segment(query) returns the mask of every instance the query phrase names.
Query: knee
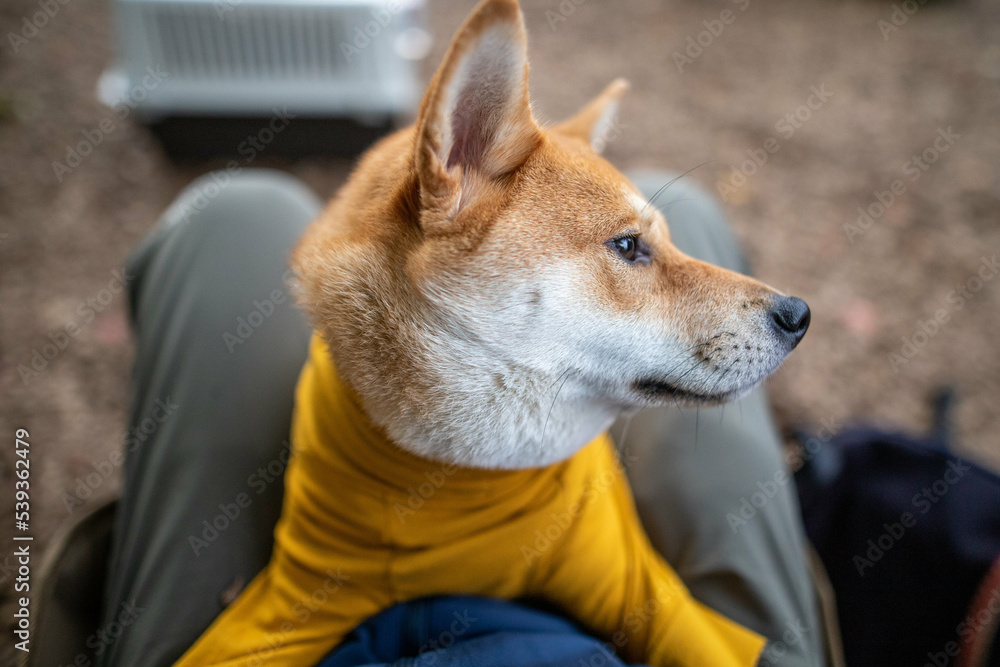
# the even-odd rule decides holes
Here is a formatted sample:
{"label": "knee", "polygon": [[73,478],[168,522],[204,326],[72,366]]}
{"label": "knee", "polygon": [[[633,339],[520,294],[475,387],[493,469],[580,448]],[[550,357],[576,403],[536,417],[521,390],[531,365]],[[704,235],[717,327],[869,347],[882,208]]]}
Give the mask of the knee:
{"label": "knee", "polygon": [[164,214],[163,223],[167,228],[200,220],[228,219],[224,212],[239,208],[260,213],[264,216],[273,211],[285,212],[284,218],[300,218],[308,221],[317,215],[321,208],[321,203],[312,191],[298,179],[291,175],[280,171],[267,169],[241,169],[237,167],[208,173],[198,178],[184,189]]}
{"label": "knee", "polygon": [[183,190],[162,216],[158,225],[131,254],[126,263],[126,271],[131,278],[130,301],[132,313],[136,313],[142,277],[157,258],[166,256],[175,261],[196,256],[200,252],[233,258],[252,257],[255,264],[260,265],[265,257],[271,258],[276,266],[285,266],[289,248],[321,210],[321,203],[312,191],[295,177],[279,171],[260,169],[229,169],[209,173],[200,177]]}

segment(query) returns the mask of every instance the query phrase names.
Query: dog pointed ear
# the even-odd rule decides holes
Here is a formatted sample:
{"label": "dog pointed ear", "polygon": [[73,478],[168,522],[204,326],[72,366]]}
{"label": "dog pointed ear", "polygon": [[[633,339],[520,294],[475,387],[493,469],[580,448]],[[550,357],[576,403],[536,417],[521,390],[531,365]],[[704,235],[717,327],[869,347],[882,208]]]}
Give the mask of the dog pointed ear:
{"label": "dog pointed ear", "polygon": [[590,145],[595,152],[601,153],[606,143],[607,134],[613,126],[620,102],[629,89],[629,83],[620,77],[607,86],[604,91],[586,105],[572,117],[553,127],[552,131],[579,139]]}
{"label": "dog pointed ear", "polygon": [[491,187],[494,180],[519,168],[542,139],[541,131],[531,114],[528,85],[527,39],[520,7],[517,0],[483,0],[457,33],[422,102],[417,124],[414,161],[420,186],[423,216],[449,221],[480,194]]}

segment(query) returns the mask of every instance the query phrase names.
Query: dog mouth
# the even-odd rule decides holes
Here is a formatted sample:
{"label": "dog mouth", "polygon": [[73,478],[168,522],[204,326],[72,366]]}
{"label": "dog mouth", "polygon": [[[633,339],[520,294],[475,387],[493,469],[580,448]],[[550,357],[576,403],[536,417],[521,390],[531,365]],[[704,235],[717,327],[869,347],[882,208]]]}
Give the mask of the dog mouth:
{"label": "dog mouth", "polygon": [[733,392],[711,393],[704,393],[678,387],[668,382],[653,378],[646,378],[632,382],[632,389],[649,400],[655,402],[669,401],[684,404],[696,404],[700,405],[726,402]]}

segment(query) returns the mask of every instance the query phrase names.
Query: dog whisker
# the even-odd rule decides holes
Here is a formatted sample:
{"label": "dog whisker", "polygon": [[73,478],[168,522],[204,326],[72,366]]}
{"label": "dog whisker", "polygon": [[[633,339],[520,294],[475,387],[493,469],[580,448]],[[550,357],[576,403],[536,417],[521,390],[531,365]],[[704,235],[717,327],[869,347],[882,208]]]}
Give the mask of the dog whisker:
{"label": "dog whisker", "polygon": [[723,372],[713,385],[711,389],[708,393],[708,395],[714,395],[716,391],[730,371],[733,369],[730,367]]}
{"label": "dog whisker", "polygon": [[692,372],[697,369],[700,363],[700,360],[695,360],[690,369],[689,369],[679,377],[676,382],[679,383]]}
{"label": "dog whisker", "polygon": [[689,169],[681,174],[675,177],[659,188],[650,198],[640,212],[640,215],[651,205],[655,202],[656,198],[671,185],[688,174],[701,167],[715,162],[715,160],[710,160]]}
{"label": "dog whisker", "polygon": [[668,207],[674,204],[678,203],[682,203],[688,201],[697,201],[696,199],[690,198],[684,198],[682,199],[673,199],[669,201],[664,203],[664,207]]}
{"label": "dog whisker", "polygon": [[[736,335],[730,332],[721,332],[700,343],[697,343],[684,350],[681,354],[686,354],[697,348],[700,348],[708,345],[718,338],[724,335]],[[670,376],[676,369],[689,360],[689,358],[685,357],[666,373],[665,376]],[[710,354],[709,356],[706,358],[710,358]]]}
{"label": "dog whisker", "polygon": [[569,369],[561,375],[562,381],[554,397],[547,413],[540,439],[541,442],[544,442],[544,436],[550,416],[560,392],[568,379],[570,374],[574,372],[573,369]]}
{"label": "dog whisker", "polygon": [[[627,447],[627,436],[631,425],[632,419],[640,413],[646,406],[640,406],[637,412],[629,414],[626,418],[620,438],[620,447],[616,447],[615,450],[619,463],[623,469],[627,468],[628,463],[624,459],[624,452]],[[633,405],[622,409],[622,413],[623,411],[637,407]]]}
{"label": "dog whisker", "polygon": [[505,311],[512,308],[520,306],[535,304],[535,300],[529,300],[527,301],[519,302],[511,304],[507,306],[500,308],[493,312],[497,313]]}

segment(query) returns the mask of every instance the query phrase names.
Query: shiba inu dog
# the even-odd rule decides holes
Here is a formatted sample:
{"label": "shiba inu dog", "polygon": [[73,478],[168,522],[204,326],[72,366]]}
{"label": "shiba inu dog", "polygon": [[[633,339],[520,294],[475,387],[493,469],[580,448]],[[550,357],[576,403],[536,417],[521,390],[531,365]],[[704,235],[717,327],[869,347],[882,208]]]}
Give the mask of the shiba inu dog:
{"label": "shiba inu dog", "polygon": [[638,406],[719,404],[744,395],[777,368],[802,337],[810,321],[807,305],[748,277],[695,260],[674,248],[663,215],[593,149],[628,86],[617,80],[573,118],[548,129],[534,121],[529,100],[526,34],[517,0],[483,0],[457,33],[422,102],[417,122],[371,148],[334,201],[306,233],[292,257],[302,302],[317,331],[298,386],[292,436],[296,454],[286,476],[286,494],[272,561],[181,660],[180,665],[315,664],[363,620],[399,601],[449,593],[549,600],[631,660],[666,665],[753,665],[765,639],[698,603],[648,543],[605,430],[623,410]]}

